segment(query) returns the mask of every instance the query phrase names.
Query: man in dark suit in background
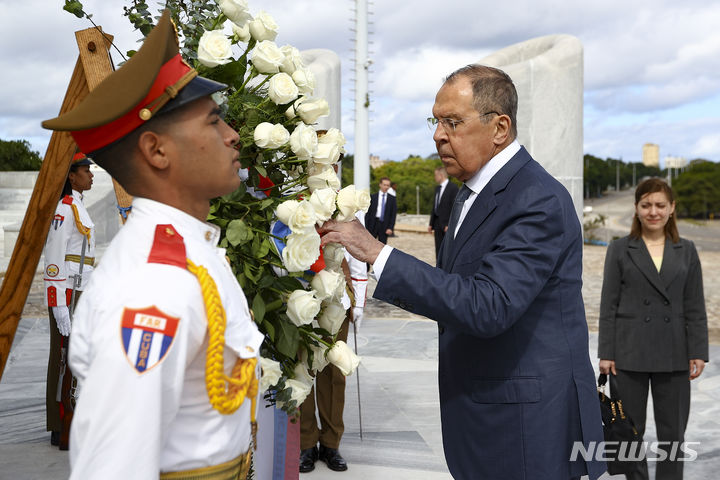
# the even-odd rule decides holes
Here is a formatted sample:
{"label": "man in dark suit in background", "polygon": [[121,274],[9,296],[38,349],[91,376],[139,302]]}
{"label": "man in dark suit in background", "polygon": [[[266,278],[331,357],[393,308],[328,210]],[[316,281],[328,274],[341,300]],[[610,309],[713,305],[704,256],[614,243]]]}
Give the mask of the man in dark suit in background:
{"label": "man in dark suit in background", "polygon": [[431,213],[428,231],[434,233],[436,256],[437,261],[441,244],[447,230],[453,203],[458,192],[458,188],[454,183],[449,181],[445,167],[437,167],[434,172],[434,176],[435,180],[438,185],[435,189],[433,208]]}
{"label": "man in dark suit in background", "polygon": [[388,177],[384,177],[380,180],[379,187],[379,191],[371,196],[371,202],[365,217],[365,225],[368,231],[383,244],[387,244],[387,238],[393,234],[397,210],[396,197],[387,193],[392,183]]}
{"label": "man in dark suit in background", "polygon": [[593,370],[589,359],[588,332],[582,296],[582,239],[580,223],[568,191],[541,167],[516,140],[517,93],[511,79],[501,70],[472,64],[451,74],[438,92],[429,122],[433,125],[436,148],[448,174],[465,183],[456,198],[436,268],[370,237],[359,222],[326,222],[321,229],[323,243],[340,242],[355,258],[372,263],[378,281],[373,297],[437,321],[439,336],[439,388],[444,451],[450,472],[457,480],[569,480],[588,474],[594,480],[605,472],[605,463],[576,454],[579,447],[588,451],[604,439]]}

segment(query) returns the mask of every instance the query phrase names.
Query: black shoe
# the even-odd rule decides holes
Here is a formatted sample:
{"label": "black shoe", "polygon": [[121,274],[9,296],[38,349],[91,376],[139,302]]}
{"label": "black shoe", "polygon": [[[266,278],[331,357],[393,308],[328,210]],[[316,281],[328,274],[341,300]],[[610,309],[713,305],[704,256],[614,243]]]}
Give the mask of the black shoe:
{"label": "black shoe", "polygon": [[341,455],[338,450],[326,447],[321,444],[320,446],[318,458],[324,461],[331,470],[338,471],[346,471],[348,467],[346,462]]}
{"label": "black shoe", "polygon": [[60,442],[60,432],[52,431],[51,434],[50,441],[51,445],[56,446],[58,446]]}
{"label": "black shoe", "polygon": [[301,473],[305,473],[313,471],[315,467],[315,463],[318,459],[318,450],[316,446],[307,449],[301,450],[300,457],[299,470]]}

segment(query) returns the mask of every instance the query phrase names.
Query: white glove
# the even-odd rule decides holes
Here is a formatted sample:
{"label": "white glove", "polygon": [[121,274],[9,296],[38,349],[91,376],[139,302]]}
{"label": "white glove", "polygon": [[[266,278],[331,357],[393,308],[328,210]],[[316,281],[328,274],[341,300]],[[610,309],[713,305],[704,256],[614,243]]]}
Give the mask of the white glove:
{"label": "white glove", "polygon": [[356,326],[356,327],[358,331],[360,327],[362,322],[363,316],[363,307],[354,306],[352,311],[353,315],[353,320]]}
{"label": "white glove", "polygon": [[52,308],[53,315],[56,321],[58,329],[61,335],[66,336],[70,336],[71,325],[69,313],[69,310],[67,306],[57,306]]}

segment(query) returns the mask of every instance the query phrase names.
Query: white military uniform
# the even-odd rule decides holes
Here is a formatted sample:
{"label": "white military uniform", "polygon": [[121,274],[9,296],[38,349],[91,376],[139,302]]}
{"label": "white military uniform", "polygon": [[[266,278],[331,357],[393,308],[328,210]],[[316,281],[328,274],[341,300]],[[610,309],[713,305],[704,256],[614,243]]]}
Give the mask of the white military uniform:
{"label": "white military uniform", "polygon": [[149,263],[147,259],[157,244],[155,231],[173,231],[183,237],[186,257],[199,266],[205,266],[216,283],[227,317],[225,336],[225,370],[228,375],[238,357],[249,358],[258,356],[263,337],[251,319],[246,299],[225,257],[225,249],[217,247],[220,230],[172,207],[151,200],[136,198],[128,221],[112,242],[77,308],[70,348],[70,366],[83,386],[73,421],[70,450],[71,479],[157,479],[159,472],[177,471],[217,465],[235,458],[249,449],[251,440],[250,419],[251,402],[248,398],[234,414],[222,415],[211,406],[206,389],[205,368],[207,345],[207,319],[199,282],[188,270],[171,264]]}
{"label": "white military uniform", "polygon": [[[66,289],[73,289],[73,276],[79,272],[81,252],[84,236],[78,229],[71,204],[76,206],[81,226],[90,229],[90,239],[86,246],[85,257],[92,260],[95,256],[95,232],[94,225],[82,201],[82,196],[80,192],[73,190],[72,196],[68,195],[59,201],[53,218],[44,249],[45,268],[44,275],[46,306],[67,306]],[[78,290],[83,291],[93,273],[93,266],[86,263],[83,268],[82,283]]]}

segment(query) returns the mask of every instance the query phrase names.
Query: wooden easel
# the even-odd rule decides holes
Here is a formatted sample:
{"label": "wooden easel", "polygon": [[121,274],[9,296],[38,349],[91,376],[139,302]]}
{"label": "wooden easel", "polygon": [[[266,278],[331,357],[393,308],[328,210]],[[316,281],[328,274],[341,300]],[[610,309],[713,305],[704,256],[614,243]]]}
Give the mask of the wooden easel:
{"label": "wooden easel", "polygon": [[[3,373],[33,278],[42,252],[53,215],[77,146],[68,132],[53,132],[16,242],[0,292],[0,379]],[[75,32],[79,55],[60,110],[61,114],[73,109],[106,77],[114,70],[109,53],[113,37],[102,33],[99,27]],[[118,206],[128,207],[133,199],[114,181]]]}

